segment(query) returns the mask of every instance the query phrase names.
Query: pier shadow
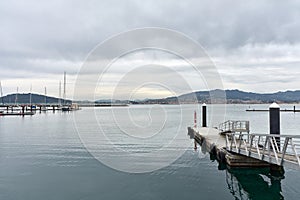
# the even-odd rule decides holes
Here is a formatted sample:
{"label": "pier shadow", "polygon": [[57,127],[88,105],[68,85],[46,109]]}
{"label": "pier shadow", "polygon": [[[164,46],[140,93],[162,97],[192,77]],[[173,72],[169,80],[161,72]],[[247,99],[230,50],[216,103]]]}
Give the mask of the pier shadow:
{"label": "pier shadow", "polygon": [[281,185],[281,181],[285,177],[281,175],[272,174],[269,168],[250,169],[248,168],[246,169],[226,169],[226,181],[229,190],[235,199],[241,199],[266,200],[283,199]]}
{"label": "pier shadow", "polygon": [[[285,198],[282,194],[281,182],[284,178],[284,171],[277,170],[270,167],[262,168],[231,168],[225,163],[218,161],[216,155],[209,153],[211,162],[212,161],[218,162],[218,170],[225,171],[225,177],[228,188],[229,191],[236,200],[282,200]],[[202,146],[201,150],[203,154],[208,153],[204,146]]]}
{"label": "pier shadow", "polygon": [[203,154],[209,154],[212,161],[218,162],[218,170],[225,171],[226,177],[226,181],[228,188],[230,192],[236,200],[244,200],[248,199],[255,200],[277,200],[284,199],[284,196],[282,194],[281,182],[284,178],[284,172],[283,168],[274,167],[274,166],[262,168],[231,168],[225,163],[220,161],[217,156],[212,150],[207,148],[205,141],[197,140],[190,131],[188,135],[194,140],[196,148],[199,143],[199,148]]}
{"label": "pier shadow", "polygon": [[[218,170],[225,171],[225,176],[227,185],[230,192],[236,200],[249,200],[247,199],[256,200],[281,200],[285,198],[282,194],[281,182],[284,178],[284,170],[278,170],[280,169],[275,167],[251,168],[231,168],[225,163],[218,160],[215,154],[209,153],[210,157],[210,160],[218,162]],[[202,146],[203,153],[208,153],[204,146]]]}

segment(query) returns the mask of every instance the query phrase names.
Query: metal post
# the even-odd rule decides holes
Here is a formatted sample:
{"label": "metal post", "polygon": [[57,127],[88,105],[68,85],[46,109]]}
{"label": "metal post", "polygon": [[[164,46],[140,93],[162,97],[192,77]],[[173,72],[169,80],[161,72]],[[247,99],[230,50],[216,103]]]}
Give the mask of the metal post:
{"label": "metal post", "polygon": [[207,127],[207,108],[205,102],[202,106],[202,127]]}
{"label": "metal post", "polygon": [[[270,134],[275,134],[280,135],[280,106],[276,103],[274,103],[270,105],[269,110],[269,114],[270,130]],[[276,137],[275,139],[279,149],[280,151],[280,137]]]}
{"label": "metal post", "polygon": [[296,106],[294,106],[294,114],[296,111]]}

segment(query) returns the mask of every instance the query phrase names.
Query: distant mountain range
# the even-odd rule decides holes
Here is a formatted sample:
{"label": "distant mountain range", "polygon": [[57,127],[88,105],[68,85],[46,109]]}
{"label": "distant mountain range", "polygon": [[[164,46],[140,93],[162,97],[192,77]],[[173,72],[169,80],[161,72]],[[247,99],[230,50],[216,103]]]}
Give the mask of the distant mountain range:
{"label": "distant mountain range", "polygon": [[[177,97],[170,97],[159,99],[149,99],[133,101],[125,100],[98,100],[94,102],[88,101],[76,101],[79,103],[90,103],[103,104],[107,103],[114,104],[168,104],[191,103],[250,103],[270,103],[274,102],[283,103],[300,103],[300,90],[261,94],[260,93],[246,92],[238,90],[213,90],[209,91],[200,91],[184,94]],[[0,103],[12,103],[25,104],[30,102],[30,94],[29,93],[25,94],[10,94],[0,98]],[[35,94],[31,94],[31,103],[36,104],[45,103],[45,101],[50,104],[56,104],[59,102],[59,98],[47,96],[45,100],[45,95]],[[72,103],[72,100],[66,100],[66,103]],[[60,98],[61,102],[64,101]]]}
{"label": "distant mountain range", "polygon": [[[24,94],[20,94],[20,93],[18,94],[11,94],[1,97],[0,98],[0,103],[11,104],[17,103],[18,104],[29,104],[30,102],[30,93]],[[31,100],[32,104],[45,104],[43,103],[52,104],[58,104],[59,102],[59,98],[53,97],[37,94],[31,94]],[[66,105],[67,104],[69,104],[73,101],[69,100],[65,100]],[[60,99],[60,103],[64,103],[63,99]]]}
{"label": "distant mountain range", "polygon": [[[154,103],[167,104],[189,103],[233,103],[270,103],[274,102],[283,103],[300,103],[300,91],[290,91],[273,93],[259,94],[261,93],[246,92],[238,90],[213,90],[211,91],[200,91],[184,94],[177,97],[171,97],[160,99],[149,99],[141,102],[148,104]],[[224,102],[224,97],[227,100]]]}
{"label": "distant mountain range", "polygon": [[270,103],[274,102],[285,103],[296,103],[300,102],[300,92],[299,90],[295,91],[289,91],[272,93],[264,94],[253,93],[249,92],[245,92],[237,90],[226,90],[227,101],[230,103],[242,102]]}

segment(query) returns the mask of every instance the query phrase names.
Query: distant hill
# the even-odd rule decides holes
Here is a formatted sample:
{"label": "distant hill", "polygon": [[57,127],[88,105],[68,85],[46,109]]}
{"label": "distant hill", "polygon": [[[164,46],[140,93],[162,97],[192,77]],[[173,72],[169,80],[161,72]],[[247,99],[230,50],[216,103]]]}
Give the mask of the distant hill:
{"label": "distant hill", "polygon": [[[191,93],[184,94],[177,97],[170,97],[162,99],[149,99],[141,102],[143,103],[150,104],[154,103],[167,104],[189,103],[196,103],[194,102],[203,103],[270,103],[274,102],[283,103],[300,103],[300,90],[295,91],[291,91],[272,93],[261,94],[259,93],[246,92],[238,90],[225,90],[225,94],[226,102],[224,102],[224,90],[213,90],[211,91],[199,91]],[[211,96],[215,96],[214,97],[215,102],[210,102],[212,101]]]}
{"label": "distant hill", "polygon": [[241,102],[241,103],[245,102],[264,103],[270,103],[274,102],[285,103],[296,103],[300,102],[300,92],[299,90],[295,91],[289,91],[273,93],[259,94],[260,93],[245,92],[237,90],[227,90],[225,91],[226,93],[227,101],[234,103],[237,102]]}
{"label": "distant hill", "polygon": [[[123,101],[117,100],[98,100],[94,103],[111,103],[150,104],[169,104],[188,103],[252,103],[270,103],[274,102],[283,103],[300,103],[300,90],[261,94],[260,93],[246,92],[238,90],[225,90],[226,102],[224,102],[224,96],[223,98],[224,90],[214,90],[210,91],[200,91],[184,94],[177,97],[170,97],[159,99],[148,99],[136,101],[132,101],[124,100]],[[17,104],[28,104],[30,101],[30,93],[25,93],[23,94],[17,94]],[[32,104],[41,104],[45,103],[45,95],[36,94],[32,94]],[[0,98],[0,103],[15,103],[16,98],[16,94],[10,94]],[[48,104],[56,104],[59,102],[59,98],[47,96],[46,100]],[[69,100],[65,100],[69,105],[73,101]],[[213,96],[215,102],[212,102],[211,96]],[[63,102],[62,98],[60,102]]]}
{"label": "distant hill", "polygon": [[[1,97],[0,98],[0,103],[11,104],[11,103],[15,103],[17,97],[17,104],[29,104],[30,102],[30,93],[25,93],[27,94],[11,94]],[[44,104],[45,102],[45,95],[36,94],[32,94],[31,96],[31,100],[32,104]],[[59,98],[54,97],[46,96],[46,102],[49,104],[56,104],[59,102]],[[69,100],[64,101],[68,104],[73,103],[71,102],[73,101]],[[61,102],[63,103],[63,101],[61,98]]]}

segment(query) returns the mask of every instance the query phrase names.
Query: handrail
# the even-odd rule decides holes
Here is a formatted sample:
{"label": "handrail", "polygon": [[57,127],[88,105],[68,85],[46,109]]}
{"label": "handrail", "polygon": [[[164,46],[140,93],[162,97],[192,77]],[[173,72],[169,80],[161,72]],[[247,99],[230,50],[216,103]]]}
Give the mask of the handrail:
{"label": "handrail", "polygon": [[[288,164],[297,165],[300,170],[300,135],[287,135],[265,134],[253,134],[241,133],[243,132],[237,133],[234,132],[225,134],[226,138],[226,150],[230,151],[244,155],[262,160],[281,166]],[[246,140],[242,138],[246,135],[251,139]]]}
{"label": "handrail", "polygon": [[249,134],[251,135],[260,136],[264,136],[279,137],[285,137],[283,138],[289,137],[296,138],[300,138],[300,135],[294,135],[280,134],[281,135],[273,134],[266,134],[254,133]]}
{"label": "handrail", "polygon": [[248,132],[249,134],[249,121],[237,121],[229,120],[225,122],[220,124],[219,127],[219,129],[221,133],[234,132]]}

